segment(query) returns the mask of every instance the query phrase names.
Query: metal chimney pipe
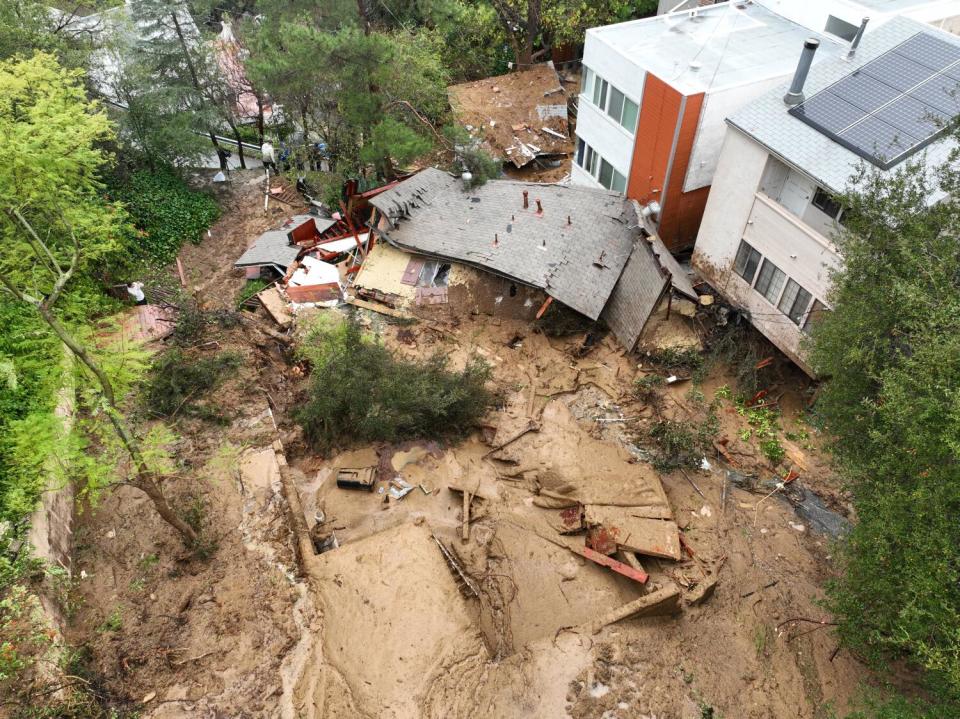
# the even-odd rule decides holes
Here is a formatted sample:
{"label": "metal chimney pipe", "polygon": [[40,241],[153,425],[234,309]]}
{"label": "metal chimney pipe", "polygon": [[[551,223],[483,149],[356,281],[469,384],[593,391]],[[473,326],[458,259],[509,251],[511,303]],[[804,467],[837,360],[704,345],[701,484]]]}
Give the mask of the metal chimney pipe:
{"label": "metal chimney pipe", "polygon": [[543,209],[542,204],[540,199],[536,199],[537,208],[537,212],[538,214],[542,214],[543,213]]}
{"label": "metal chimney pipe", "polygon": [[522,194],[523,194],[523,208],[526,209],[528,208],[528,191],[524,190]]}
{"label": "metal chimney pipe", "polygon": [[785,104],[789,106],[794,106],[799,104],[804,101],[803,88],[815,53],[819,45],[819,41],[813,38],[809,38],[804,42],[804,46],[792,81],[789,89],[783,99]]}
{"label": "metal chimney pipe", "polygon": [[850,59],[853,58],[860,43],[866,27],[869,21],[869,17],[864,17],[851,43],[851,45],[846,55],[846,59]]}

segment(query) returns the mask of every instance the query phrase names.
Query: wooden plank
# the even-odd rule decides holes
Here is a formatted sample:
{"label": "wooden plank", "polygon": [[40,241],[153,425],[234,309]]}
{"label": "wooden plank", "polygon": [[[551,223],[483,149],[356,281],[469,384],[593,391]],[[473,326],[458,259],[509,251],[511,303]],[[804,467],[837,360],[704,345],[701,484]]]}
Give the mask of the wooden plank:
{"label": "wooden plank", "polygon": [[461,539],[465,541],[469,540],[470,532],[470,528],[469,524],[470,520],[470,510],[471,496],[469,492],[463,491],[462,512],[462,518]]}
{"label": "wooden plank", "polygon": [[347,302],[352,305],[365,309],[389,316],[402,319],[413,319],[413,317],[407,313],[397,310],[392,309],[383,305],[365,301],[357,298],[348,298]]}
{"label": "wooden plank", "polygon": [[673,520],[653,519],[635,515],[642,513],[643,508],[620,507],[590,504],[585,507],[585,523],[589,526],[602,525],[616,542],[619,548],[647,555],[677,560],[681,559],[681,547],[677,524]]}
{"label": "wooden plank", "polygon": [[629,617],[677,614],[680,610],[680,590],[673,584],[639,598],[607,613],[591,623],[592,633],[597,634],[603,627]]}
{"label": "wooden plank", "polygon": [[622,575],[642,584],[646,582],[649,577],[645,572],[634,569],[631,567],[596,551],[588,547],[584,547],[579,550],[574,550],[582,556],[598,564],[605,566]]}
{"label": "wooden plank", "polygon": [[286,329],[291,324],[293,317],[276,287],[269,287],[256,295],[267,312],[276,323],[282,328]]}

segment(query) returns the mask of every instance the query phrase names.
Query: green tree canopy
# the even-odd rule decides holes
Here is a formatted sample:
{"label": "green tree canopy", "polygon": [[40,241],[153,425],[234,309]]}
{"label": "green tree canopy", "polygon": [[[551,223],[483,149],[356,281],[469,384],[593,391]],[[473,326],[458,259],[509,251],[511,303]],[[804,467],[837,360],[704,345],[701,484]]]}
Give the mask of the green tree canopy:
{"label": "green tree canopy", "polygon": [[858,520],[842,551],[844,572],[832,587],[831,596],[843,640],[872,658],[904,657],[926,668],[947,699],[960,702],[960,422],[960,201],[960,175],[956,157],[932,177],[919,162],[889,174],[863,172],[853,192],[846,197],[847,219],[836,240],[844,265],[834,276],[830,302],[833,308],[813,331],[812,360],[817,371],[826,378],[818,406],[835,438],[836,459],[852,491]]}

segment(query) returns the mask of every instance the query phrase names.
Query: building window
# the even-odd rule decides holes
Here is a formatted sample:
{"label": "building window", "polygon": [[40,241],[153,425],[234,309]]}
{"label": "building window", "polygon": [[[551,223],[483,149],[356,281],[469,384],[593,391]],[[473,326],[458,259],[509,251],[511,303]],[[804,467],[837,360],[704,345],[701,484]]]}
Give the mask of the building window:
{"label": "building window", "polygon": [[602,109],[606,108],[608,85],[607,81],[596,75],[594,81],[592,97],[593,104]]}
{"label": "building window", "polygon": [[767,259],[765,259],[761,268],[754,287],[756,291],[763,295],[771,304],[776,304],[778,298],[786,280],[786,274]]}
{"label": "building window", "polygon": [[821,322],[824,316],[829,310],[823,303],[815,299],[807,316],[802,327],[804,332],[809,334],[814,327]]}
{"label": "building window", "polygon": [[625,194],[626,190],[626,177],[614,169],[613,176],[610,189],[617,192]]}
{"label": "building window", "polygon": [[608,161],[604,159],[591,147],[581,139],[578,139],[577,152],[575,158],[576,163],[597,180],[607,189],[622,193],[626,191],[626,177],[614,168]]}
{"label": "building window", "polygon": [[816,191],[812,200],[812,205],[828,216],[834,219],[838,219],[842,210],[841,204],[823,188],[817,187]]}
{"label": "building window", "polygon": [[590,97],[592,94],[593,80],[595,75],[588,67],[584,66],[583,69],[582,81],[581,94]]}
{"label": "building window", "polygon": [[639,110],[638,105],[627,97],[619,90],[588,68],[584,67],[581,94],[589,99],[596,106],[607,114],[631,134],[635,133]]}
{"label": "building window", "polygon": [[639,110],[638,105],[628,98],[625,97],[623,111],[620,121],[621,125],[632,134],[636,133],[636,128]]}
{"label": "building window", "polygon": [[734,271],[748,283],[752,285],[761,257],[760,253],[745,241],[741,240],[734,264]]}
{"label": "building window", "polygon": [[779,310],[787,315],[795,324],[800,325],[809,304],[813,296],[791,278],[788,282],[778,305]]}

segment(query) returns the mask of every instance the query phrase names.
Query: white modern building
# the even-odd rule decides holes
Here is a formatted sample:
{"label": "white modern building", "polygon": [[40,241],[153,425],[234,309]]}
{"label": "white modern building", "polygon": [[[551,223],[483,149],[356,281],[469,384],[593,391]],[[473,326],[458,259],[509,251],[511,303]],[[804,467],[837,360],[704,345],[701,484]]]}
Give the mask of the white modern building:
{"label": "white modern building", "polygon": [[[847,40],[851,40],[864,17],[870,17],[870,28],[876,28],[895,17],[905,17],[930,24],[940,29],[955,33],[960,32],[960,8],[955,0],[755,0],[781,15],[809,28],[833,34]],[[715,3],[714,0],[659,0],[658,14],[694,9]]]}
{"label": "white modern building", "polygon": [[802,92],[790,95],[785,84],[731,115],[693,255],[693,266],[722,296],[748,314],[753,325],[806,371],[813,374],[804,357],[804,336],[829,304],[830,270],[842,261],[831,238],[843,220],[842,208],[834,198],[847,190],[858,168],[881,173],[894,172],[905,160],[923,158],[931,170],[944,163],[958,143],[945,128],[960,114],[960,37],[905,18],[895,18],[864,37],[854,56],[831,54],[828,60],[815,64],[807,77],[794,77]]}
{"label": "white modern building", "polygon": [[583,85],[578,102],[577,143],[572,179],[574,183],[616,190],[648,207],[657,221],[659,234],[671,251],[692,247],[715,169],[725,129],[725,117],[782,82],[794,71],[805,39],[816,36],[824,51],[816,60],[841,53],[848,43],[837,37],[815,32],[766,8],[760,3],[748,1],[726,3],[587,30],[583,61]]}

